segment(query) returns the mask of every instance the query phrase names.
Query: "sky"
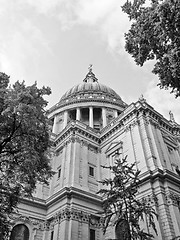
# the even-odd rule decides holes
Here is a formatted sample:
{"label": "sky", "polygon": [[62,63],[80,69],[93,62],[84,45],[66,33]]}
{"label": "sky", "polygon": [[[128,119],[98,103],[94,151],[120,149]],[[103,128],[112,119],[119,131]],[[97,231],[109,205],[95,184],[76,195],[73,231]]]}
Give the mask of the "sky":
{"label": "sky", "polygon": [[49,86],[53,92],[47,99],[50,107],[57,103],[65,92],[75,85],[81,83],[87,74],[89,65],[93,63],[93,70],[100,83],[108,86],[115,90],[126,103],[136,102],[142,94],[148,103],[161,113],[165,118],[169,119],[169,111],[171,110],[174,115],[175,120],[180,124],[180,114],[178,108],[180,103],[180,99],[175,99],[174,95],[165,90],[161,90],[157,87],[158,77],[151,73],[153,66],[152,62],[147,63],[142,67],[137,66],[130,55],[124,49],[125,42],[124,35],[128,30],[130,25],[127,15],[122,12],[121,7],[126,0],[23,0],[0,0],[0,62],[0,72],[4,72],[9,75],[11,84],[18,80],[21,81],[25,80],[26,85],[31,85],[37,80],[38,87]]}

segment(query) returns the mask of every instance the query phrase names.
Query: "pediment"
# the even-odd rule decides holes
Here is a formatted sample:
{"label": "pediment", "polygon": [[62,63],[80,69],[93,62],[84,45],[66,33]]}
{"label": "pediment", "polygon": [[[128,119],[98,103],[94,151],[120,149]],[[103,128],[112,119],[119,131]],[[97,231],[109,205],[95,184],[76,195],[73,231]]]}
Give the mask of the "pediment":
{"label": "pediment", "polygon": [[174,147],[178,147],[178,144],[175,138],[174,137],[167,134],[163,134],[164,141],[169,145],[170,145]]}
{"label": "pediment", "polygon": [[120,149],[121,147],[122,149],[123,142],[121,141],[114,141],[116,142],[112,142],[108,147],[105,153],[107,154],[105,155],[110,155],[114,153]]}

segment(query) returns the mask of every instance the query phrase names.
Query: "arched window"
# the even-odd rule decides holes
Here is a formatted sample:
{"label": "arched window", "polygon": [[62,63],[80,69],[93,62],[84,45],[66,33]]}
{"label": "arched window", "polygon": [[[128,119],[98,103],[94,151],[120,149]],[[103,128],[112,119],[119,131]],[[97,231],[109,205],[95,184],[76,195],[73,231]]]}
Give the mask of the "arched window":
{"label": "arched window", "polygon": [[117,224],[115,229],[116,239],[121,240],[129,240],[130,238],[130,237],[128,229],[128,224],[126,220],[125,219],[121,219],[123,220],[119,221],[119,223]]}
{"label": "arched window", "polygon": [[14,226],[12,230],[10,240],[29,240],[29,230],[26,225],[22,224],[17,224],[19,225]]}

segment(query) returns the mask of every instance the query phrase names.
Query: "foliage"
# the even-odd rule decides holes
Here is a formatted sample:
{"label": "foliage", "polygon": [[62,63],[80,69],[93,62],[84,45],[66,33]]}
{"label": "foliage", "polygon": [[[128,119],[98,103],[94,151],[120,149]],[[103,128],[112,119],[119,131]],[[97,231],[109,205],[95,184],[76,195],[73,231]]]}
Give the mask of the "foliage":
{"label": "foliage", "polygon": [[118,155],[115,160],[114,166],[104,167],[103,168],[111,169],[113,177],[100,182],[107,187],[101,190],[97,193],[101,194],[104,199],[103,208],[103,213],[105,217],[104,230],[103,228],[105,234],[108,226],[112,225],[120,228],[121,230],[119,233],[119,239],[133,240],[138,239],[144,240],[147,239],[152,239],[153,235],[144,231],[140,226],[142,221],[145,221],[149,227],[147,228],[152,227],[157,234],[156,229],[154,221],[154,216],[157,216],[154,209],[150,206],[145,198],[141,199],[137,199],[138,188],[140,183],[139,178],[140,171],[134,169],[134,164],[129,165],[127,161],[127,156],[121,160]]}
{"label": "foliage", "polygon": [[158,85],[162,88],[166,89],[170,88],[172,93],[174,93],[176,97],[180,96],[180,0],[133,0],[131,1],[127,0],[125,4],[123,5],[122,10],[128,14],[129,18],[132,23],[131,27],[129,31],[125,36],[126,43],[125,48],[132,56],[137,64],[141,66],[148,60],[155,59],[155,64],[153,69],[153,73],[158,75],[160,82]]}
{"label": "foliage", "polygon": [[37,182],[48,184],[48,178],[52,176],[52,173],[49,161],[49,149],[51,144],[50,142],[48,130],[48,120],[45,114],[45,108],[47,104],[43,97],[50,94],[51,90],[47,88],[38,89],[36,83],[31,86],[26,86],[24,80],[21,84],[18,80],[13,86],[9,86],[9,76],[3,73],[0,73],[0,150],[0,233],[1,239],[6,239],[10,225],[8,220],[10,216],[16,209],[20,198],[24,197],[31,196],[36,186]]}

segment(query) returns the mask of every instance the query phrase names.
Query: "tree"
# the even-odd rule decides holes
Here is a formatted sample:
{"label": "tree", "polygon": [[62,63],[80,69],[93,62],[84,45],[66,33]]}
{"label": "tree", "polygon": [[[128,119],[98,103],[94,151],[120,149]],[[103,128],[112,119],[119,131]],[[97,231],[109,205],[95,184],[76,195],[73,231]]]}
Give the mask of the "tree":
{"label": "tree", "polygon": [[106,232],[108,226],[116,226],[117,231],[119,235],[118,234],[118,239],[125,240],[134,240],[138,239],[143,240],[147,239],[149,240],[153,238],[153,235],[149,232],[144,231],[141,227],[142,221],[145,221],[147,225],[147,228],[151,227],[157,233],[155,225],[154,218],[157,215],[153,207],[149,205],[146,198],[137,199],[138,190],[140,182],[139,178],[140,170],[134,170],[135,164],[128,165],[127,160],[127,156],[121,160],[118,154],[115,160],[114,166],[102,167],[112,170],[113,177],[100,182],[107,187],[101,190],[97,193],[101,194],[104,199],[103,206],[104,222],[104,226],[103,231]]}
{"label": "tree", "polygon": [[50,166],[50,162],[49,149],[51,145],[48,130],[48,120],[45,114],[45,108],[48,102],[43,99],[44,95],[49,95],[51,92],[50,88],[46,88],[38,89],[36,83],[31,86],[26,86],[23,80],[21,84],[18,80],[13,86],[9,86],[9,76],[3,73],[0,73],[0,238],[6,240],[10,226],[9,219],[11,215],[16,209],[20,198],[31,196],[36,186],[37,182],[48,184],[48,180],[52,175],[53,173]]}
{"label": "tree", "polygon": [[122,10],[128,14],[129,18],[132,23],[131,27],[127,34],[125,34],[125,42],[126,40],[125,48],[129,54],[131,54],[135,61],[137,65],[143,66],[146,61],[154,59],[155,60],[155,64],[152,72],[158,75],[160,81],[159,85],[161,89],[171,89],[171,93],[174,93],[176,97],[180,96],[180,0],[133,0],[131,1],[127,0],[125,4],[123,5]]}

